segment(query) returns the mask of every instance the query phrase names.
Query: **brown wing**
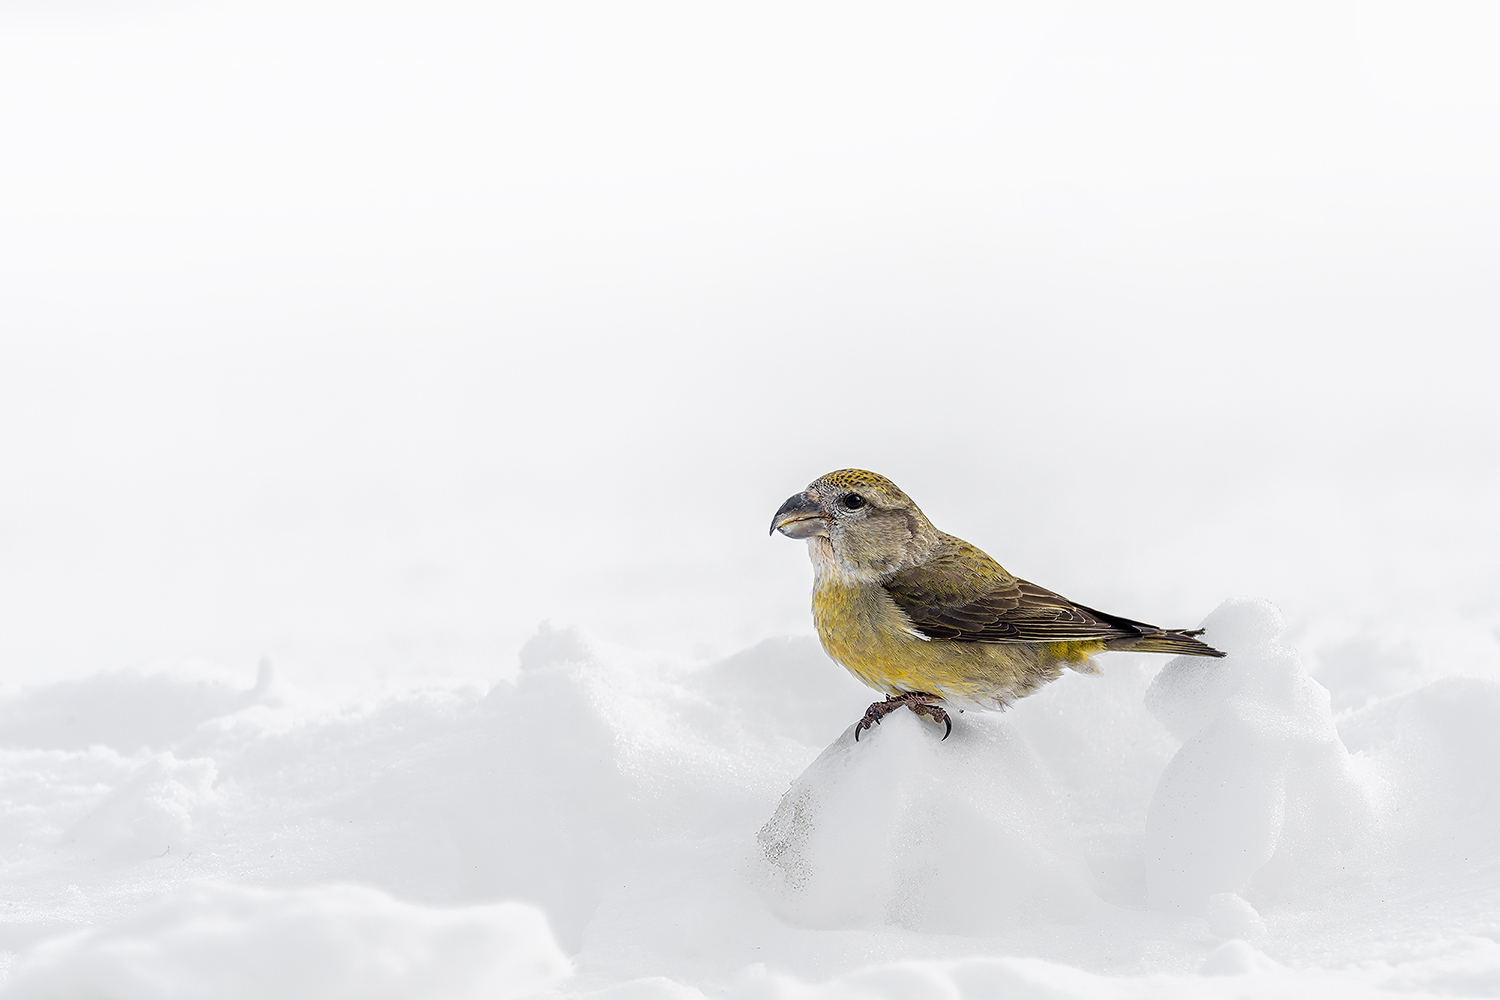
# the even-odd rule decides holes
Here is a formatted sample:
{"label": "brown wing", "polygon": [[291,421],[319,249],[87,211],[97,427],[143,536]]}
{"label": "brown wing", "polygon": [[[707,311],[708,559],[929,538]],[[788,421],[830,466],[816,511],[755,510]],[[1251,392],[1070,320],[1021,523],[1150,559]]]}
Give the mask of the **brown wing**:
{"label": "brown wing", "polygon": [[[983,552],[952,536],[944,536],[937,554],[926,565],[899,573],[883,586],[918,631],[930,638],[969,642],[1016,643],[1129,640],[1183,634],[1100,612],[1074,603],[1042,587],[1013,577]],[[1186,639],[1183,645],[1207,649],[1195,640]]]}
{"label": "brown wing", "polygon": [[1017,579],[976,599],[960,603],[943,603],[922,589],[893,581],[885,587],[900,608],[906,613],[918,631],[931,638],[978,642],[1056,642],[1137,638],[1163,631],[1152,626],[1115,617],[1075,604],[1062,597],[1026,581]]}

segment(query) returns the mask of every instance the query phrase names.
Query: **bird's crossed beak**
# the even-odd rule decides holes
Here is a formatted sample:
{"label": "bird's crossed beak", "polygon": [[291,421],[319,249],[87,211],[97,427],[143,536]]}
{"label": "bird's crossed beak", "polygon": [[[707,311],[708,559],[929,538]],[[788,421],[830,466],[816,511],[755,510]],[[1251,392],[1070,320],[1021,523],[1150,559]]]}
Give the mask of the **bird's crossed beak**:
{"label": "bird's crossed beak", "polygon": [[807,493],[800,493],[788,499],[776,513],[771,526],[771,533],[778,531],[791,538],[806,538],[811,536],[828,534],[828,518],[820,504]]}

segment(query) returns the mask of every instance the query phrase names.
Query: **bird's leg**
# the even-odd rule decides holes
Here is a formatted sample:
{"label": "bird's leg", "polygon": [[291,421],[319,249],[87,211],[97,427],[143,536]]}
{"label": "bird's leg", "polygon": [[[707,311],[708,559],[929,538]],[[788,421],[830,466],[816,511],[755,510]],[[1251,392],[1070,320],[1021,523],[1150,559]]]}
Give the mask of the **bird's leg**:
{"label": "bird's leg", "polygon": [[934,721],[945,725],[944,741],[951,734],[952,724],[947,712],[940,706],[938,696],[917,692],[910,692],[897,696],[888,696],[884,701],[871,704],[855,728],[855,738],[857,742],[862,732],[881,722],[883,717],[903,706],[910,708],[916,714],[926,716]]}

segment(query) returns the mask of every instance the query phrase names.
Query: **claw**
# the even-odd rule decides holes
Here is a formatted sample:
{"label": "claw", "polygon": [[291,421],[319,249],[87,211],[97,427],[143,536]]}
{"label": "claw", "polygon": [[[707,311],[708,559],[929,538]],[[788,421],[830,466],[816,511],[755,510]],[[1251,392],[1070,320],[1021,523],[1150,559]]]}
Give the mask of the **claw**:
{"label": "claw", "polygon": [[945,733],[941,740],[946,740],[952,731],[952,722],[947,712],[941,707],[936,696],[918,692],[910,692],[897,696],[888,696],[884,701],[872,703],[855,727],[854,736],[857,743],[862,732],[881,722],[884,716],[904,705],[917,714],[926,716],[936,722],[942,722],[945,726]]}
{"label": "claw", "polygon": [[855,728],[855,739],[858,743],[862,731],[868,730],[872,725],[879,724],[883,716],[902,703],[889,697],[885,701],[871,704]]}
{"label": "claw", "polygon": [[928,702],[919,703],[914,700],[908,702],[908,706],[915,712],[945,725],[945,733],[941,740],[946,740],[951,733],[952,725],[950,716],[940,705]]}

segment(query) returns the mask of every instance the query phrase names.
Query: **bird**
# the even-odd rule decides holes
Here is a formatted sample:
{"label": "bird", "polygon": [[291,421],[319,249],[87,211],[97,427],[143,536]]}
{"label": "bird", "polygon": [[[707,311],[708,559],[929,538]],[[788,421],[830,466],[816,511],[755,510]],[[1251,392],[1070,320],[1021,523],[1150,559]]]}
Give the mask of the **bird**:
{"label": "bird", "polygon": [[1209,657],[1226,655],[1196,638],[1203,630],[1166,629],[1091,609],[1017,577],[972,543],[938,530],[909,497],[888,478],[864,469],[840,469],[820,477],[780,506],[771,523],[771,532],[806,541],[814,571],[812,606],[815,627],[826,653],[861,681],[887,697],[872,704],[853,729],[855,739],[902,706],[945,726],[944,741],[952,733],[952,721],[943,703],[1002,709],[1059,676],[1064,668],[1096,674],[1095,654],[1114,649]]}

